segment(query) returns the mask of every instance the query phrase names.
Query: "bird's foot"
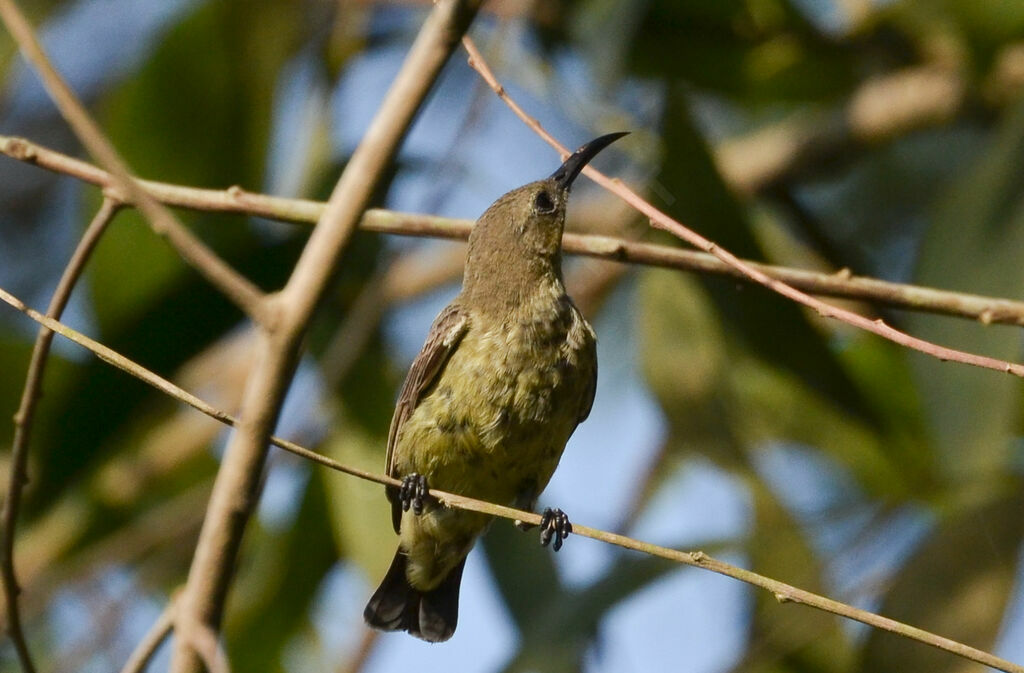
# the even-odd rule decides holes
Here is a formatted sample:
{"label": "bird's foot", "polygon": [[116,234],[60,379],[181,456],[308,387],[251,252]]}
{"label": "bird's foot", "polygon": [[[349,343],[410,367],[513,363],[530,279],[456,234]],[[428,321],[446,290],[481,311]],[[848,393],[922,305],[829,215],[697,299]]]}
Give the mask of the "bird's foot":
{"label": "bird's foot", "polygon": [[417,473],[412,473],[403,477],[399,493],[399,499],[403,511],[409,511],[410,507],[416,515],[420,515],[423,511],[424,501],[428,496],[428,487],[426,477]]}
{"label": "bird's foot", "polygon": [[541,530],[540,537],[540,542],[542,546],[547,546],[554,537],[554,542],[552,546],[553,550],[557,552],[562,546],[563,542],[572,531],[572,526],[566,514],[560,509],[545,508],[542,514],[540,526]]}

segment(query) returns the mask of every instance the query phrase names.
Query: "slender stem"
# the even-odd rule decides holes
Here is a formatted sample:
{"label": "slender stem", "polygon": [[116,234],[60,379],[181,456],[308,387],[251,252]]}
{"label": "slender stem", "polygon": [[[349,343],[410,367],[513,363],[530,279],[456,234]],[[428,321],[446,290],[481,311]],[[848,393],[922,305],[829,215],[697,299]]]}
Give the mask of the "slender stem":
{"label": "slender stem", "polygon": [[[845,269],[833,274],[743,260],[748,265],[795,288],[814,294],[867,301],[891,307],[968,318],[987,324],[1024,325],[1024,302],[886,281],[851,274]],[[146,180],[136,180],[150,195],[167,205],[195,210],[244,214],[282,221],[305,223],[316,223],[326,207],[325,202],[277,197],[246,191],[236,186],[224,190],[202,189]],[[743,282],[752,283],[750,278],[709,253],[606,236],[566,233],[562,242],[565,252],[618,262],[678,269],[716,275],[729,275]],[[472,227],[472,221],[375,209],[364,211],[360,224],[361,229],[387,234],[466,239]],[[109,173],[90,164],[22,139],[0,135],[0,153],[105,188],[113,187],[115,181]]]}
{"label": "slender stem", "polygon": [[[37,335],[31,356],[19,407],[14,416],[15,431],[12,444],[7,494],[3,504],[2,556],[0,566],[4,591],[8,626],[21,666],[26,673],[32,673],[34,669],[22,626],[18,598],[20,591],[15,570],[14,550],[15,536],[22,492],[28,482],[27,461],[32,425],[54,333],[42,326]],[[91,221],[65,269],[49,304],[46,315],[59,320],[69,300],[74,287],[99,239],[120,208],[119,202],[109,197],[104,199],[98,211]]]}
{"label": "slender stem", "polygon": [[51,97],[76,135],[99,163],[107,168],[114,177],[115,196],[122,201],[131,201],[147,217],[156,233],[166,238],[182,257],[249,316],[260,323],[267,319],[263,292],[230,266],[178,221],[174,215],[133,180],[126,165],[49,59],[28,22],[13,0],[0,0],[0,17],[28,61],[34,65]]}
{"label": "slender stem", "polygon": [[[609,178],[591,166],[586,166],[582,172],[598,184],[618,196],[649,219],[652,226],[668,232],[691,245],[712,255],[736,272],[779,294],[814,310],[821,316],[838,320],[904,346],[944,361],[953,361],[1012,374],[1024,378],[1024,365],[966,352],[938,345],[910,335],[888,325],[880,318],[874,320],[814,298],[790,285],[773,277],[675,220],[649,203],[618,179]],[[470,38],[464,37],[463,44],[469,55],[469,63],[488,83],[497,96],[525,123],[565,158],[570,152],[513,100],[497,79]]]}
{"label": "slender stem", "polygon": [[[379,180],[394,157],[421,104],[479,8],[479,0],[439,0],[431,10],[378,111],[345,168],[284,289],[271,299],[273,320],[264,324],[251,375],[245,387],[239,421],[227,447],[215,483],[183,595],[177,623],[194,622],[217,632],[242,536],[254,505],[270,437],[299,354],[303,334],[351,238]],[[201,667],[193,647],[183,639],[176,639],[171,670],[175,673],[192,673]]]}
{"label": "slender stem", "polygon": [[[1024,667],[986,652],[903,623],[828,598],[723,562],[698,551],[684,552],[574,523],[572,533],[698,568],[710,570],[771,592],[782,603],[790,602],[799,603],[903,636],[1007,673],[1024,673]],[[102,359],[195,409],[230,426],[238,426],[238,420],[92,339],[28,307],[0,288],[0,299],[39,323],[86,348]],[[433,489],[429,493],[445,505],[539,525],[541,517],[537,514]],[[289,441],[276,437],[269,437],[271,444],[336,471],[381,484],[399,486],[400,482],[394,478],[348,466]]]}
{"label": "slender stem", "polygon": [[364,669],[379,640],[381,632],[364,626],[364,631],[354,653],[346,660],[342,662],[337,670],[337,673],[361,673]]}
{"label": "slender stem", "polygon": [[171,632],[174,624],[176,602],[173,597],[167,604],[160,616],[140,642],[138,643],[123,667],[120,673],[143,673],[152,658]]}

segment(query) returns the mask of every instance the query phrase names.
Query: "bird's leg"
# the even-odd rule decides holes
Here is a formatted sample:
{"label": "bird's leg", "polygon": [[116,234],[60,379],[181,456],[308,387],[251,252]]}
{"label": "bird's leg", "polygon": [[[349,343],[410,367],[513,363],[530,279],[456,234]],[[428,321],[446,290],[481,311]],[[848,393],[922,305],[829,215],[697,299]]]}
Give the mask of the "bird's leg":
{"label": "bird's leg", "polygon": [[555,552],[559,551],[564,541],[572,531],[572,526],[566,514],[560,509],[545,508],[543,512],[540,525],[541,529],[540,538],[540,542],[542,546],[547,546],[554,537],[554,543],[552,547]]}
{"label": "bird's leg", "polygon": [[424,501],[428,496],[428,487],[426,477],[417,473],[412,473],[403,477],[399,493],[399,500],[403,511],[408,511],[411,507],[415,515],[419,515],[423,512]]}
{"label": "bird's leg", "polygon": [[[545,508],[542,513],[540,540],[542,546],[548,546],[554,537],[553,550],[558,551],[561,547],[563,542],[572,531],[572,526],[566,514],[560,509]],[[537,487],[531,484],[530,486],[521,490],[512,504],[515,508],[531,511],[535,509],[537,502]],[[535,525],[517,519],[514,524],[524,532],[532,529]]]}

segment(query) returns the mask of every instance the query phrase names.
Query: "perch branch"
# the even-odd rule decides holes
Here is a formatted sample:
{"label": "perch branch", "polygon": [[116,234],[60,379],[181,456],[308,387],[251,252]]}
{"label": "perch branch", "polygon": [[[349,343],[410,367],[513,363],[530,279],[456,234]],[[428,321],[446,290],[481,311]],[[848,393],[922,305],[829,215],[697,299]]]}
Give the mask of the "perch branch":
{"label": "perch branch", "polygon": [[[1024,302],[886,281],[850,274],[846,269],[832,274],[743,260],[746,264],[795,288],[814,294],[867,301],[886,306],[972,319],[987,324],[1024,325]],[[323,212],[326,203],[311,200],[277,197],[246,191],[236,185],[225,190],[203,189],[146,180],[135,181],[164,205],[201,211],[243,214],[286,222],[315,223]],[[743,282],[752,283],[750,278],[709,253],[606,236],[566,233],[563,239],[565,252],[618,262],[661,267],[718,275],[729,275]],[[472,221],[370,208],[363,214],[360,224],[361,229],[381,233],[466,240],[472,227]],[[0,153],[54,172],[71,176],[105,189],[115,184],[109,173],[88,163],[49,149],[21,138],[0,136]]]}
{"label": "perch branch", "polygon": [[[683,552],[574,523],[572,533],[697,568],[709,570],[771,592],[782,603],[798,603],[860,622],[875,628],[882,629],[1007,673],[1024,673],[1024,667],[973,647],[885,617],[828,598],[726,563],[699,551]],[[16,298],[0,288],[0,299],[39,323],[86,348],[103,360],[207,415],[232,427],[238,427],[238,420],[92,339],[28,307]],[[429,494],[449,506],[538,525],[541,517],[537,514],[432,489]],[[276,437],[270,437],[270,443],[294,454],[339,472],[384,485],[400,486],[400,482],[394,478],[348,466],[289,441]]]}

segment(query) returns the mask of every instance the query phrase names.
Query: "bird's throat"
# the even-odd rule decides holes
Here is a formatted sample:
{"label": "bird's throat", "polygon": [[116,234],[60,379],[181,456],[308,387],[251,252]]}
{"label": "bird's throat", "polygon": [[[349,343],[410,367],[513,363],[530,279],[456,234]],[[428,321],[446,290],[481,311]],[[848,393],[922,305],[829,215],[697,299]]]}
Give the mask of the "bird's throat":
{"label": "bird's throat", "polygon": [[549,257],[533,255],[516,259],[509,259],[496,255],[488,260],[472,259],[467,262],[462,293],[463,304],[479,314],[497,317],[503,317],[530,310],[531,304],[552,301],[550,297],[565,294],[561,271],[560,256]]}

